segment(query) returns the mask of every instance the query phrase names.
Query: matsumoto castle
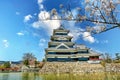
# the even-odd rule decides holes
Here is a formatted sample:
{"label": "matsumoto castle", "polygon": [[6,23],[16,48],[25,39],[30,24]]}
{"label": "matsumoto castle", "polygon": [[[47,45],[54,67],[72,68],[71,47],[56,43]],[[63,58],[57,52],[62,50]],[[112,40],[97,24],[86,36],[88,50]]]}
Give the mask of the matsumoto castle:
{"label": "matsumoto castle", "polygon": [[71,41],[71,40],[73,37],[68,35],[69,31],[70,30],[66,30],[62,25],[57,29],[54,29],[53,34],[51,37],[51,41],[48,43],[48,47],[49,48],[45,49],[46,55],[45,53],[45,58],[47,62],[67,62],[82,61],[88,61],[86,62],[94,61],[99,63],[100,62],[99,58],[101,54],[99,54],[91,50],[84,45],[82,44],[78,45]]}

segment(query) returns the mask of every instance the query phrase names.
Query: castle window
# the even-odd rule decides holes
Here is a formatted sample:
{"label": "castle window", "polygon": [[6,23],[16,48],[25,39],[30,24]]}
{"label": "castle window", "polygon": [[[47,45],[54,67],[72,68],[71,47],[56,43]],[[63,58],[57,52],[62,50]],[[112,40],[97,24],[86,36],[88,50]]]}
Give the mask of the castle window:
{"label": "castle window", "polygon": [[56,52],[48,52],[48,54],[56,54]]}
{"label": "castle window", "polygon": [[56,47],[56,45],[51,45],[48,47]]}
{"label": "castle window", "polygon": [[55,35],[67,35],[67,33],[55,33]]}
{"label": "castle window", "polygon": [[78,53],[88,53],[88,50],[84,51],[78,51]]}
{"label": "castle window", "polygon": [[61,46],[57,49],[67,49],[65,46]]}

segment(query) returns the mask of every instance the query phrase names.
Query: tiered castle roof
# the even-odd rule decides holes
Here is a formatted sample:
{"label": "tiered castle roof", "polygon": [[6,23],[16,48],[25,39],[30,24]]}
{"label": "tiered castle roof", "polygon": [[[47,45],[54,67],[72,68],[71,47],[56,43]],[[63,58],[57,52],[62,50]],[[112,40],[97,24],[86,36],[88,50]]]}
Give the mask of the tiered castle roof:
{"label": "tiered castle roof", "polygon": [[[68,35],[69,31],[70,30],[66,30],[62,25],[57,29],[54,29],[53,34],[51,37],[51,40],[48,44],[48,48],[44,51],[46,51],[46,55],[44,56],[46,56],[46,60],[49,61],[61,61],[63,59],[64,61],[68,60],[66,61],[79,60],[77,61],[81,60],[81,57],[88,57],[84,59],[87,59],[85,60],[89,59],[90,56],[97,57],[98,57],[101,55],[97,53],[92,51],[84,45],[75,45],[75,43],[70,40],[74,37],[72,37]],[[71,59],[68,59],[69,58]]]}

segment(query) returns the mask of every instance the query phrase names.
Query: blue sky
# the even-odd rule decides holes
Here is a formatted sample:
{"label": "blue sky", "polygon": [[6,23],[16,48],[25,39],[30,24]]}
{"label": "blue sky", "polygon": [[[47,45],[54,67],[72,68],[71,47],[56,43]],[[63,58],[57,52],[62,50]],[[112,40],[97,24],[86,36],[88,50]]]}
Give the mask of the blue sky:
{"label": "blue sky", "polygon": [[97,34],[86,39],[82,39],[84,38],[80,37],[81,33],[80,31],[84,28],[85,24],[85,23],[79,24],[81,23],[76,24],[75,22],[52,21],[40,22],[41,17],[45,17],[43,15],[44,12],[45,14],[45,16],[49,16],[50,13],[49,12],[51,9],[56,8],[58,12],[60,12],[59,7],[60,4],[64,4],[66,7],[68,3],[69,4],[71,5],[71,9],[74,15],[75,13],[76,15],[75,7],[79,7],[80,5],[83,9],[84,6],[81,5],[85,4],[83,2],[84,0],[60,0],[1,0],[0,3],[0,47],[0,60],[13,61],[23,60],[22,59],[23,54],[29,52],[33,53],[38,60],[42,60],[44,57],[44,53],[45,55],[44,49],[47,48],[48,45],[47,44],[49,40],[51,33],[52,35],[52,30],[58,27],[59,27],[60,23],[64,24],[65,28],[71,30],[70,35],[74,36],[73,41],[77,43],[78,44],[84,44],[90,48],[99,52],[109,53],[112,56],[114,56],[114,53],[120,52],[120,39],[119,35],[120,33],[120,29],[118,28],[99,34]]}

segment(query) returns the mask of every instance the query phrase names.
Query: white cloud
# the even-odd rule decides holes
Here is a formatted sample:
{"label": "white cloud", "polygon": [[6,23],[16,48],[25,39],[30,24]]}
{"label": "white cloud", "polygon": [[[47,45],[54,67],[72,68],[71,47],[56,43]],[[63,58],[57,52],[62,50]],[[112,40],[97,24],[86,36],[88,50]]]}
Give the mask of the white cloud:
{"label": "white cloud", "polygon": [[100,54],[105,53],[105,51],[102,51],[98,49],[94,48],[90,48],[90,50],[94,51]]}
{"label": "white cloud", "polygon": [[40,28],[40,27],[42,23],[41,21],[36,21],[38,22],[34,22],[32,25],[32,27],[37,29]]}
{"label": "white cloud", "polygon": [[[48,33],[48,35],[52,34],[53,30],[54,29],[58,28],[60,26],[61,22],[60,20],[47,20],[43,21],[40,19],[45,19],[50,18],[50,13],[46,11],[41,11],[38,16],[39,20],[36,22],[34,22],[32,26],[35,28],[44,28]],[[70,26],[68,28],[70,31],[69,35],[72,36],[73,36],[73,41],[75,41],[79,39],[82,34],[83,36],[83,40],[87,41],[91,43],[94,43],[95,41],[94,37],[91,36],[90,33],[86,32],[83,33],[84,30],[83,29],[79,27],[79,28],[75,26],[75,21],[71,21],[69,22],[64,22],[65,27],[66,26]],[[54,16],[53,19],[57,19],[58,17],[59,16]],[[85,36],[90,35],[87,37]]]}
{"label": "white cloud", "polygon": [[40,9],[44,9],[44,7],[42,3],[43,3],[43,0],[38,0],[39,9],[42,10]]}
{"label": "white cloud", "polygon": [[100,40],[95,40],[96,43],[102,44],[106,44],[110,41],[106,40],[102,40],[104,39]]}
{"label": "white cloud", "polygon": [[100,41],[96,39],[95,40],[96,43],[100,43]]}
{"label": "white cloud", "polygon": [[40,6],[39,4],[40,8],[40,9],[44,9],[44,7],[42,3]]}
{"label": "white cloud", "polygon": [[20,12],[16,12],[16,15],[20,15]]}
{"label": "white cloud", "polygon": [[[67,27],[70,31],[71,32],[67,35],[73,36],[73,39],[71,40],[75,41],[78,40],[81,36],[84,30],[85,29],[80,28],[80,26],[76,26],[76,21],[71,21],[67,22],[64,22],[65,27],[66,26],[70,26],[68,27]],[[78,11],[76,9],[72,9],[73,16],[75,17],[77,15]]]}
{"label": "white cloud", "polygon": [[75,24],[75,21],[70,21],[72,22],[69,22],[65,25],[70,27],[67,28],[71,31],[70,32],[69,35],[72,36],[73,36],[73,41],[75,41],[79,39],[80,39],[81,35],[83,39],[83,40],[88,42],[93,43],[96,41],[94,37],[92,37],[92,36],[89,32],[85,32],[85,30],[81,28],[80,29],[80,25],[78,28]]}
{"label": "white cloud", "polygon": [[[92,37],[92,36],[89,32],[85,32],[85,30],[81,28],[80,29],[80,25],[78,28],[75,24],[75,21],[72,21],[68,23],[69,25],[70,34],[68,34],[73,36],[73,41],[79,40],[78,39],[82,36],[84,37],[82,37],[84,41],[89,41],[87,42],[94,43],[96,41],[94,37]],[[75,9],[73,9],[72,12],[75,17],[78,13],[79,12]]]}
{"label": "white cloud", "polygon": [[[42,27],[42,28],[46,29],[47,32],[48,32],[49,35],[52,34],[53,29],[55,29],[58,28],[60,26],[60,20],[44,20],[44,19],[50,18],[50,13],[46,11],[42,11],[39,13],[38,18],[40,19],[37,22],[34,22],[32,25],[34,28],[39,28]],[[52,19],[57,19],[58,17],[57,16],[53,16]],[[43,20],[43,21],[42,21]]]}
{"label": "white cloud", "polygon": [[44,0],[38,0],[38,4],[41,4],[43,1]]}
{"label": "white cloud", "polygon": [[[43,28],[47,31],[48,35],[51,35],[53,31],[53,29],[54,29],[58,28],[61,24],[61,21],[59,20],[46,20],[44,19],[49,19],[50,17],[50,13],[44,10],[45,11],[40,11],[40,13],[38,15],[38,21],[35,22],[31,25],[35,28],[38,29],[39,28]],[[70,26],[68,28],[70,31],[69,35],[74,36],[73,39],[73,41],[77,41],[75,40],[79,39],[80,35],[82,35],[82,32],[80,32],[84,30],[83,29],[75,27],[75,21],[71,21],[71,22],[64,23],[66,27],[67,26]],[[39,7],[41,5],[43,1],[42,0],[38,0]],[[58,16],[60,15],[56,15],[51,18],[53,19],[58,19]],[[76,15],[77,11],[74,9],[75,10],[71,10],[73,11],[73,15]]]}
{"label": "white cloud", "polygon": [[91,36],[92,35],[88,32],[84,32],[83,35],[83,40],[87,41],[91,43],[94,43],[95,42],[95,38]]}
{"label": "white cloud", "polygon": [[40,37],[41,36],[37,33],[32,33],[32,35],[36,37]]}
{"label": "white cloud", "polygon": [[40,46],[44,46],[46,42],[46,40],[42,38],[41,40],[40,38],[39,45]]}
{"label": "white cloud", "polygon": [[38,13],[34,13],[34,16],[38,15],[36,14]]}
{"label": "white cloud", "polygon": [[106,44],[110,41],[106,40],[102,40],[101,42],[102,44]]}
{"label": "white cloud", "polygon": [[25,16],[24,18],[24,22],[25,22],[29,21],[32,17],[32,15],[28,14],[30,15]]}
{"label": "white cloud", "polygon": [[39,20],[44,19],[49,19],[50,17],[50,13],[46,11],[41,11],[38,15]]}
{"label": "white cloud", "polygon": [[78,15],[78,11],[75,7],[75,9],[72,9],[72,13],[74,17]]}
{"label": "white cloud", "polygon": [[74,30],[72,27],[71,30],[69,34],[71,36],[73,36],[73,41],[75,41],[79,39],[80,39],[81,35],[83,39],[83,40],[88,42],[93,43],[96,41],[94,37],[93,38],[89,32],[83,32],[84,30],[80,28],[75,28],[74,26]]}
{"label": "white cloud", "polygon": [[5,48],[9,47],[9,43],[8,40],[3,40],[2,43],[3,41],[3,45]]}
{"label": "white cloud", "polygon": [[[46,19],[50,19],[50,13],[44,10],[45,11],[40,11],[40,13],[38,15],[38,21],[37,21],[32,24],[33,28],[40,29],[38,28],[43,28],[47,31],[48,35],[51,35],[53,31],[53,29],[54,29],[58,28],[61,24],[61,20],[44,20]],[[82,28],[81,29],[79,25],[79,29],[77,26],[76,28],[75,21],[71,21],[67,22],[63,22],[65,26],[70,26],[66,28],[70,30],[70,31],[69,35],[72,36],[73,36],[73,41],[75,41],[79,39],[81,35],[82,37],[83,35],[83,40],[87,41],[91,43],[94,43],[95,41],[94,37],[91,36],[90,33],[86,32],[83,33],[84,30]],[[74,16],[76,16],[77,12],[78,13],[74,8],[72,11]],[[54,19],[58,19],[59,15],[55,15],[51,18]],[[42,2],[42,0],[38,0],[39,7],[41,5],[42,5],[43,0]],[[90,35],[87,37],[85,36]]]}
{"label": "white cloud", "polygon": [[18,32],[17,35],[22,36],[25,34],[21,32]]}
{"label": "white cloud", "polygon": [[64,25],[68,27],[66,28],[71,31],[70,32],[68,35],[73,37],[73,39],[71,40],[75,41],[79,39],[82,34],[82,33],[84,30],[79,27],[81,26],[78,27],[74,24],[77,22],[73,21],[68,21],[70,22],[64,22]]}
{"label": "white cloud", "polygon": [[73,37],[73,39],[71,40],[75,41],[79,39],[80,37],[81,34],[82,36],[82,31],[81,33],[82,29],[80,28],[75,28],[75,26],[72,27],[74,28],[70,28],[70,33],[68,35]]}
{"label": "white cloud", "polygon": [[105,39],[104,43],[108,43],[110,41],[106,40]]}

